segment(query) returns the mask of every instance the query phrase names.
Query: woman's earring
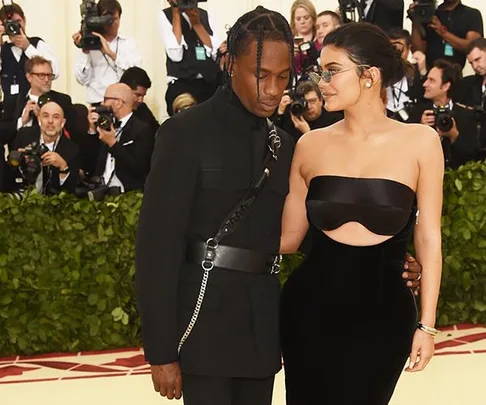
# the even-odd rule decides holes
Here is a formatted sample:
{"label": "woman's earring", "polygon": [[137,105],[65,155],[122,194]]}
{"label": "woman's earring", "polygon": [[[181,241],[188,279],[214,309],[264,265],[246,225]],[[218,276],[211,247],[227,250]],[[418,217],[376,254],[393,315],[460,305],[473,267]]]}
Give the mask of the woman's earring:
{"label": "woman's earring", "polygon": [[372,87],[372,83],[370,82],[366,82],[365,84],[366,88],[371,88]]}

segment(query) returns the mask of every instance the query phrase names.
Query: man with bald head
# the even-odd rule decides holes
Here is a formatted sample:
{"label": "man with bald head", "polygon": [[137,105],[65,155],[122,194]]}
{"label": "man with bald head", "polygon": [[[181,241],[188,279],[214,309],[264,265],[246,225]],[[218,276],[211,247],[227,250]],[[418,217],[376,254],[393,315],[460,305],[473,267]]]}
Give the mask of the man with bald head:
{"label": "man with bald head", "polygon": [[[15,139],[13,150],[23,150],[29,145],[35,143],[44,145],[49,151],[41,155],[42,163],[42,169],[35,182],[36,189],[41,193],[49,195],[56,194],[62,191],[74,192],[79,180],[79,154],[77,145],[63,134],[63,129],[66,122],[63,108],[54,101],[47,101],[40,109],[38,117],[39,127],[28,127],[20,129]],[[17,184],[19,184],[19,180],[24,178],[20,167],[15,175]]]}
{"label": "man with bald head", "polygon": [[114,122],[108,131],[97,126],[99,115],[91,108],[88,118],[90,124],[89,135],[91,142],[90,151],[96,153],[96,157],[92,161],[92,165],[87,166],[88,177],[96,176],[102,177],[105,185],[112,187],[119,187],[123,193],[134,190],[142,190],[149,170],[154,138],[149,126],[135,116],[133,114],[135,100],[131,89],[127,84],[117,83],[109,86],[106,91],[102,105],[111,108],[114,118]]}

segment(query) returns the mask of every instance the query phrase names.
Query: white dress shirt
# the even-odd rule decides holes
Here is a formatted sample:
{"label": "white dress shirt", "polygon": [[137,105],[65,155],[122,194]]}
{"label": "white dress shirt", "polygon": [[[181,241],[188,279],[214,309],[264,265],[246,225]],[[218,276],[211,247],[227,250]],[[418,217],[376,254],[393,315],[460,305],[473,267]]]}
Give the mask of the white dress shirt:
{"label": "white dress shirt", "polygon": [[[56,149],[60,139],[61,134],[55,142],[47,143],[44,142],[42,135],[41,134],[39,144],[44,144],[51,152],[56,150],[54,149]],[[41,170],[36,180],[35,187],[38,192],[42,193],[43,191],[43,171]],[[59,178],[61,187],[65,182],[69,176],[69,173],[63,178]]]}
{"label": "white dress shirt", "polygon": [[106,88],[110,85],[118,82],[123,74],[128,68],[136,66],[141,67],[142,63],[142,59],[135,40],[121,35],[119,35],[114,40],[108,43],[110,48],[117,56],[114,62],[109,56],[105,55],[99,50],[91,51],[87,54],[81,51],[78,57],[75,68],[75,75],[78,82],[87,88],[87,101],[89,104],[102,102]]}
{"label": "white dress shirt", "polygon": [[[17,125],[17,130],[18,130],[24,127],[32,127],[33,124],[33,120],[31,118],[24,126],[22,122],[22,117],[25,111],[25,107],[22,112],[22,115],[18,118]],[[38,103],[39,96],[32,95],[30,89],[29,92],[27,94],[29,100]]]}
{"label": "white dress shirt", "polygon": [[393,85],[386,88],[387,98],[387,104],[386,108],[392,112],[396,112],[401,110],[405,107],[405,103],[411,101],[406,92],[409,90],[407,77],[405,76],[402,80],[398,82]]}
{"label": "white dress shirt", "polygon": [[[159,14],[158,23],[159,31],[168,57],[174,62],[179,62],[183,60],[184,48],[188,50],[188,46],[183,34],[180,45],[173,31],[173,26],[163,11]],[[209,25],[214,34],[210,37],[213,48],[204,45],[207,57],[216,60],[217,52],[219,47],[223,42],[222,38],[218,35],[219,30],[211,12],[208,11],[208,19]],[[192,25],[189,18],[185,12],[183,12],[182,16],[187,22],[192,29]],[[167,84],[178,79],[175,77],[167,76]],[[197,77],[202,79],[202,74]]]}
{"label": "white dress shirt", "polygon": [[[125,191],[124,186],[117,176],[116,177],[115,168],[116,163],[114,158],[109,151],[107,157],[105,165],[105,169],[103,175],[104,182],[106,186],[113,187],[120,187],[122,193]],[[132,117],[133,113],[129,114],[119,121],[121,121],[120,127],[116,129],[116,141],[119,142],[123,129],[130,118]]]}
{"label": "white dress shirt", "polygon": [[[59,64],[57,58],[56,58],[52,49],[48,44],[41,40],[40,40],[35,48],[32,44],[28,46],[26,50],[24,51],[20,48],[16,46],[12,46],[11,50],[18,63],[22,57],[22,53],[25,53],[26,57],[30,59],[35,56],[40,56],[50,61],[52,65],[52,69],[55,80],[59,75]],[[0,71],[1,69],[1,58],[0,60]]]}
{"label": "white dress shirt", "polygon": [[366,5],[364,9],[364,16],[367,17],[372,5],[374,0],[365,0],[365,3]]}

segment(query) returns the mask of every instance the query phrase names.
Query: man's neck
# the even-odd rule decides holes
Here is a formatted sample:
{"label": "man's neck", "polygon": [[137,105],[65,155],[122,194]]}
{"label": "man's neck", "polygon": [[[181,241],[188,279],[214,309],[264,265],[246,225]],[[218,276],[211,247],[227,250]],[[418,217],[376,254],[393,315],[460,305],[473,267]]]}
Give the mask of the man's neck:
{"label": "man's neck", "polygon": [[33,88],[31,88],[30,91],[30,95],[34,96],[39,97],[45,93],[46,92],[40,91],[42,90],[37,90]]}
{"label": "man's neck", "polygon": [[134,111],[128,110],[130,111],[120,111],[116,116],[117,120],[121,121],[130,115]]}
{"label": "man's neck", "polygon": [[116,32],[117,33],[109,34],[105,34],[105,39],[109,42],[111,43],[113,41],[118,37],[118,33]]}
{"label": "man's neck", "polygon": [[457,0],[457,1],[447,4],[448,3],[444,3],[444,9],[448,11],[454,10],[460,3],[461,5],[461,0]]}
{"label": "man's neck", "polygon": [[61,134],[58,134],[54,136],[48,136],[47,134],[43,133],[42,132],[42,136],[43,142],[47,144],[54,143],[56,142],[60,135]]}
{"label": "man's neck", "polygon": [[446,96],[444,96],[433,100],[434,105],[437,106],[446,106],[450,104],[451,99]]}

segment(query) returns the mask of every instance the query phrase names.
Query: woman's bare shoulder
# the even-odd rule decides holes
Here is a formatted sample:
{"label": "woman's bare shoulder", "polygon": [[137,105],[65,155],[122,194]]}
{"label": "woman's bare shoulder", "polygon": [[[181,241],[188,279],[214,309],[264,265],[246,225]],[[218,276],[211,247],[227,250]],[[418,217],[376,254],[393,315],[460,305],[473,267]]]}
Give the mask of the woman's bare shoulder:
{"label": "woman's bare shoulder", "polygon": [[317,141],[320,144],[328,142],[331,138],[339,133],[341,125],[340,122],[338,122],[330,126],[313,130],[310,131],[301,136],[297,143],[298,148],[300,144],[300,148],[314,147]]}

